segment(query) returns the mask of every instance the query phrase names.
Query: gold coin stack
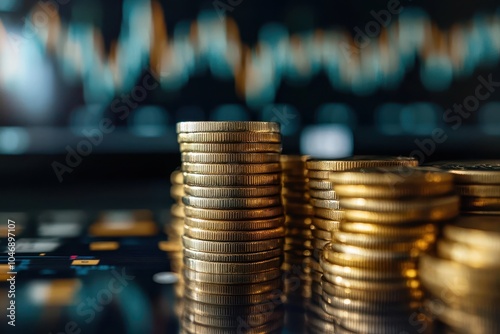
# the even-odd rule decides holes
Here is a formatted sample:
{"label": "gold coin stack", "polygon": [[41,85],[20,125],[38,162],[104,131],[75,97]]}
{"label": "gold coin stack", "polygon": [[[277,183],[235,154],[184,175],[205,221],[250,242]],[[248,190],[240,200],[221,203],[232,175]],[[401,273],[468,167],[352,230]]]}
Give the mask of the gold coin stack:
{"label": "gold coin stack", "polygon": [[333,317],[323,311],[321,307],[322,299],[322,269],[319,262],[322,250],[332,239],[332,232],[337,231],[344,217],[344,213],[341,208],[338,195],[333,189],[333,185],[329,178],[332,173],[340,172],[354,168],[361,168],[382,166],[415,166],[419,163],[414,159],[402,157],[356,156],[337,160],[309,160],[307,164],[309,183],[310,202],[313,208],[314,216],[312,220],[313,248],[313,255],[311,259],[311,277],[312,281],[311,286],[312,293],[307,318],[311,324],[310,328],[316,328],[320,332],[326,328],[333,330],[332,325]]}
{"label": "gold coin stack", "polygon": [[417,265],[419,255],[433,244],[437,234],[437,224],[453,219],[459,212],[459,197],[453,193],[453,175],[433,167],[400,167],[359,168],[341,173],[332,173],[330,177],[345,214],[345,219],[340,225],[338,231],[332,232],[332,242],[325,246],[320,261],[323,272],[323,293],[322,308],[336,319],[336,328],[365,333],[428,333],[431,328],[428,320],[422,312],[423,294],[418,278]]}
{"label": "gold coin stack", "polygon": [[461,210],[463,214],[500,215],[500,160],[482,160],[478,161],[455,161],[436,163],[432,165],[448,171],[455,175],[455,187],[459,195],[461,195]]}
{"label": "gold coin stack", "polygon": [[484,216],[461,217],[456,223],[445,226],[443,230],[442,237],[437,243],[437,252],[423,255],[420,262],[420,275],[423,285],[432,295],[427,299],[426,305],[433,315],[438,318],[443,325],[438,332],[468,333],[483,334],[500,333],[500,220],[498,216]]}
{"label": "gold coin stack", "polygon": [[175,202],[171,207],[171,217],[169,223],[165,225],[165,232],[168,237],[168,255],[170,262],[172,271],[178,274],[178,281],[175,287],[175,292],[177,297],[183,297],[183,287],[184,285],[182,275],[183,260],[182,239],[184,227],[184,205],[182,202],[182,198],[184,194],[183,185],[183,176],[181,171],[178,169],[171,173],[170,179],[171,183],[170,193]]}
{"label": "gold coin stack", "polygon": [[281,155],[282,174],[282,196],[285,212],[285,244],[283,269],[285,302],[287,308],[286,312],[285,327],[294,332],[303,332],[305,316],[305,306],[310,296],[309,262],[312,249],[312,232],[310,228],[312,213],[312,208],[309,202],[306,162],[310,156],[293,156]]}
{"label": "gold coin stack", "polygon": [[281,138],[279,124],[270,122],[182,122],[177,124],[178,139],[182,156],[182,170],[184,174],[184,190],[185,220],[183,241],[184,249],[185,306],[182,321],[184,333],[232,333],[236,331],[257,332],[279,332],[283,325],[284,312],[281,303],[282,284],[280,268],[282,263],[284,238],[284,215],[281,197],[281,168],[280,164]]}

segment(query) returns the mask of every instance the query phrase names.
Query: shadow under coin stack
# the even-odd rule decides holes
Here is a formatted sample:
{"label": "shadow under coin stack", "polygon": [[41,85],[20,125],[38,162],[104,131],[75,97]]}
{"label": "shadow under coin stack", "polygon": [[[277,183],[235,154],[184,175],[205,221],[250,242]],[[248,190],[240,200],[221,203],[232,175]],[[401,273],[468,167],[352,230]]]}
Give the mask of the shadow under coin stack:
{"label": "shadow under coin stack", "polygon": [[282,263],[284,236],[284,217],[281,199],[281,170],[280,163],[281,141],[279,124],[270,122],[184,122],[176,124],[182,157],[182,169],[184,176],[185,225],[183,238],[184,252],[185,306],[182,321],[183,332],[194,333],[232,333],[236,332],[257,333],[272,333],[282,331],[284,313],[281,300],[282,284],[280,268]]}
{"label": "shadow under coin stack", "polygon": [[462,214],[500,215],[500,160],[480,160],[478,161],[463,161],[434,163],[433,166],[446,170],[454,175],[455,187],[458,193],[461,197],[461,210]]}
{"label": "shadow under coin stack", "polygon": [[323,309],[336,318],[336,330],[340,333],[346,332],[383,334],[416,333],[430,333],[431,328],[429,320],[422,312],[423,294],[418,278],[417,265],[420,254],[434,243],[437,232],[437,224],[453,219],[459,213],[459,197],[453,194],[453,176],[436,168],[414,167],[379,167],[352,170],[340,173],[333,173],[330,177],[345,212],[345,220],[341,223],[338,231],[332,233],[332,242],[325,247],[320,260],[323,271]]}
{"label": "shadow under coin stack", "polygon": [[184,194],[183,185],[183,176],[181,170],[176,170],[170,175],[171,187],[170,192],[171,196],[175,201],[171,208],[171,218],[168,224],[165,225],[165,231],[168,236],[168,249],[167,249],[172,271],[179,274],[175,289],[176,296],[180,298],[183,296],[183,288],[184,284],[182,276],[183,259],[182,242],[182,238],[184,227],[184,206],[182,202],[182,198]]}
{"label": "shadow under coin stack", "polygon": [[468,333],[481,334],[500,333],[500,220],[498,216],[485,216],[462,217],[456,223],[445,226],[443,230],[443,238],[437,241],[437,254],[433,253],[423,255],[420,264],[420,276],[423,284],[431,294],[426,302],[426,307],[444,324],[443,328],[439,328],[439,333]]}
{"label": "shadow under coin stack", "polygon": [[309,264],[312,247],[312,232],[310,228],[312,213],[312,208],[309,203],[309,199],[306,164],[308,156],[293,156],[281,155],[282,177],[282,197],[284,205],[286,221],[285,243],[283,270],[286,311],[285,327],[292,333],[304,333],[305,307],[310,297],[310,289]]}
{"label": "shadow under coin stack", "polygon": [[340,172],[354,168],[386,166],[416,166],[418,163],[415,159],[403,157],[352,156],[348,158],[336,160],[309,160],[307,164],[309,183],[310,202],[314,210],[314,216],[312,220],[313,248],[313,252],[311,260],[311,300],[308,306],[309,310],[307,314],[308,328],[310,332],[333,332],[333,316],[328,314],[321,308],[322,298],[322,269],[319,262],[322,250],[332,239],[332,232],[339,229],[340,223],[343,219],[344,213],[341,209],[339,201],[338,194],[333,190],[333,186],[329,178],[332,173]]}

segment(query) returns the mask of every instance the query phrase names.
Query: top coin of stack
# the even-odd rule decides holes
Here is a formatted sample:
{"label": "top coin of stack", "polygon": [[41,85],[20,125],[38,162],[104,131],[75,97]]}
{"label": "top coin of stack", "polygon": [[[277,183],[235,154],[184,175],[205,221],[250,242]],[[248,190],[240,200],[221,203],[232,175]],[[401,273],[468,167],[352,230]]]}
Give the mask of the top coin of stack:
{"label": "top coin of stack", "polygon": [[461,209],[462,213],[471,214],[500,215],[500,160],[482,160],[478,161],[449,161],[434,163],[434,166],[451,172],[455,178],[455,187],[459,195],[461,195]]}
{"label": "top coin of stack", "polygon": [[241,315],[254,332],[271,332],[279,329],[283,324],[283,310],[262,316],[260,304],[276,298],[277,291],[281,291],[280,268],[282,262],[284,231],[284,216],[281,198],[281,168],[280,163],[281,141],[279,124],[268,122],[183,122],[177,124],[178,139],[182,156],[182,169],[184,176],[185,227],[183,241],[184,245],[185,309],[183,320],[184,330],[188,332],[215,332],[214,327],[223,327],[228,332],[234,331],[240,325],[237,317]]}
{"label": "top coin of stack", "polygon": [[498,316],[500,309],[500,217],[483,215],[462,217],[454,223],[444,227],[441,239],[437,243],[437,253],[425,254],[420,261],[420,276],[424,286],[429,290],[433,297],[427,301],[427,306],[442,323],[458,333],[476,333],[487,334],[500,332],[500,320]]}
{"label": "top coin of stack", "polygon": [[[310,308],[317,311],[312,313],[322,312],[319,306],[322,299],[321,276],[322,269],[319,264],[319,261],[323,247],[332,240],[332,231],[338,231],[340,224],[344,217],[344,213],[341,209],[338,195],[333,189],[334,186],[330,180],[330,175],[354,168],[361,168],[391,166],[415,166],[419,163],[414,158],[400,157],[357,156],[335,160],[309,160],[307,164],[309,183],[309,191],[314,212],[314,216],[312,220],[313,230],[313,257],[311,261],[311,276],[312,304]],[[322,317],[326,320],[327,316],[319,314],[314,315]],[[318,318],[315,322],[321,322]]]}
{"label": "top coin of stack", "polygon": [[332,232],[332,242],[325,247],[320,261],[323,271],[323,310],[337,318],[338,326],[354,332],[393,333],[421,333],[424,328],[430,329],[427,318],[420,313],[423,293],[419,285],[417,269],[418,256],[434,242],[437,232],[436,224],[453,219],[459,213],[459,197],[453,193],[453,175],[436,168],[414,167],[378,167],[376,168],[363,168],[332,174],[330,178],[339,197],[341,206],[345,213],[345,220],[339,225],[339,231]]}

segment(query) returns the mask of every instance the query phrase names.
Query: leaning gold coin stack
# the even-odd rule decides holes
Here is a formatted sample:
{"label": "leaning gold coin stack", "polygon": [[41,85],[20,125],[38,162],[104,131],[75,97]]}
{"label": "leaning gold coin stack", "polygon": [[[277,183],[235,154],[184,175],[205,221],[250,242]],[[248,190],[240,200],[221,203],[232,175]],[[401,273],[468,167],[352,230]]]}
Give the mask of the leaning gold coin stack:
{"label": "leaning gold coin stack", "polygon": [[312,208],[309,202],[309,198],[306,162],[310,156],[288,155],[281,155],[282,177],[282,196],[285,212],[285,242],[283,270],[286,311],[285,327],[295,332],[304,327],[305,306],[311,294],[310,287],[309,264],[312,247],[312,237],[311,224]]}
{"label": "leaning gold coin stack", "polygon": [[323,295],[322,306],[325,311],[336,318],[336,329],[354,332],[390,334],[395,333],[428,333],[431,329],[429,320],[422,311],[423,294],[418,277],[417,265],[420,254],[434,243],[437,233],[437,224],[449,221],[459,214],[459,197],[453,193],[453,175],[432,167],[400,167],[359,168],[339,173],[332,173],[330,177],[345,214],[345,220],[339,225],[339,230],[332,233],[332,242],[324,248],[320,261],[323,271]]}
{"label": "leaning gold coin stack", "polygon": [[434,163],[433,165],[442,169],[447,170],[454,175],[457,192],[461,195],[461,210],[463,214],[500,215],[500,160],[480,160],[478,161],[455,161]]}
{"label": "leaning gold coin stack", "polygon": [[312,280],[311,287],[312,292],[307,319],[311,325],[309,328],[311,332],[313,327],[320,331],[324,330],[333,331],[332,325],[333,317],[325,312],[321,307],[322,299],[322,269],[319,262],[323,248],[332,240],[332,232],[337,231],[344,217],[344,213],[341,208],[338,195],[333,189],[333,185],[329,178],[332,173],[340,172],[354,168],[384,166],[416,166],[418,163],[415,159],[403,157],[354,156],[348,158],[336,160],[309,160],[307,164],[309,183],[310,203],[313,205],[314,215],[312,222],[313,246],[313,256],[311,260],[311,276]]}
{"label": "leaning gold coin stack", "polygon": [[257,332],[276,332],[282,329],[284,312],[281,303],[282,282],[280,276],[280,268],[282,263],[284,236],[284,216],[281,198],[281,168],[280,163],[281,141],[279,124],[270,122],[182,122],[177,124],[178,139],[182,156],[182,170],[184,174],[184,188],[185,222],[183,239],[184,253],[185,305],[182,321],[184,333],[232,333],[236,331]]}
{"label": "leaning gold coin stack", "polygon": [[462,217],[453,224],[444,227],[442,237],[437,243],[437,252],[423,255],[420,264],[420,276],[423,284],[431,294],[425,304],[440,321],[443,327],[436,332],[488,334],[500,332],[500,217],[487,215]]}

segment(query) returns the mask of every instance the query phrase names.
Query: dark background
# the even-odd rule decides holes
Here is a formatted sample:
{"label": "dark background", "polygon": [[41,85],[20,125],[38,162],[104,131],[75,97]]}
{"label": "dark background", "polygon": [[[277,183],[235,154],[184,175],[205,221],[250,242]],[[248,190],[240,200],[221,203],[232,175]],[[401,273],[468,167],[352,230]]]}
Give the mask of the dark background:
{"label": "dark background", "polygon": [[[9,93],[0,91],[0,126],[24,128],[29,134],[44,130],[31,140],[36,143],[19,152],[0,154],[1,207],[12,210],[28,204],[33,208],[46,206],[45,201],[49,199],[57,206],[92,205],[106,199],[110,206],[138,207],[162,205],[164,198],[150,192],[151,188],[167,189],[169,173],[181,163],[173,129],[176,122],[186,120],[213,120],[213,112],[219,105],[236,104],[245,110],[248,120],[262,120],[261,108],[249,107],[243,98],[235,93],[234,81],[216,78],[207,71],[190,77],[188,82],[175,92],[158,88],[151,92],[141,106],[153,106],[168,115],[168,127],[162,136],[142,137],[130,132],[132,117],[123,122],[116,119],[117,132],[105,137],[103,144],[93,148],[93,153],[83,159],[82,163],[60,183],[53,170],[52,163],[58,161],[63,162],[66,156],[65,145],[74,146],[82,138],[69,131],[72,110],[89,104],[84,97],[81,77],[68,81],[62,73],[58,58],[47,53],[48,69],[54,76],[55,88],[52,116],[48,119],[33,120],[28,117],[10,117],[23,109],[10,99]],[[376,116],[377,108],[388,102],[409,105],[413,103],[431,103],[438,106],[436,126],[447,128],[442,121],[442,112],[474,92],[478,75],[500,79],[498,61],[475,67],[472,73],[453,78],[451,85],[446,89],[438,91],[427,90],[420,78],[421,65],[417,59],[415,66],[408,71],[399,85],[391,89],[378,89],[368,95],[358,95],[341,91],[333,87],[323,70],[306,82],[297,84],[282,79],[273,102],[295,108],[300,116],[299,127],[294,133],[283,138],[284,153],[301,153],[300,141],[302,128],[319,123],[315,111],[326,103],[340,103],[350,107],[355,118],[355,125],[351,129],[353,133],[353,154],[408,155],[417,148],[414,140],[428,138],[430,133],[413,133],[387,134],[380,130],[381,125]],[[291,35],[316,30],[342,30],[354,34],[354,27],[363,27],[373,19],[369,11],[386,9],[388,1],[282,1],[244,0],[227,14],[237,22],[242,41],[252,47],[258,42],[258,33],[261,26],[270,22],[278,22],[287,27]],[[482,131],[478,113],[474,112],[464,123],[460,130],[449,132],[449,140],[437,146],[435,152],[426,158],[426,162],[443,159],[468,158],[498,158],[500,136]],[[107,52],[120,35],[122,27],[123,2],[119,0],[105,1],[72,0],[58,8],[64,26],[79,23],[91,23],[102,31]],[[405,12],[410,8],[419,8],[426,12],[432,22],[443,31],[461,25],[467,26],[482,15],[498,15],[498,3],[494,1],[467,2],[443,1],[414,1],[401,1]],[[169,36],[180,22],[195,20],[201,11],[214,9],[213,1],[161,1]],[[6,29],[22,28],[23,20],[38,1],[19,1],[11,10],[0,13],[0,17]],[[62,133],[57,141],[44,140],[44,133]],[[500,95],[496,91],[480,108],[487,103],[499,102]],[[109,115],[109,101],[101,101]],[[23,97],[23,87],[17,87],[17,94]],[[128,91],[116,91],[115,98]],[[149,17],[143,17],[144,24],[149,23]],[[114,194],[118,194],[127,200],[118,199]],[[392,23],[397,21],[399,17],[393,16]],[[336,145],[326,141],[323,145]],[[196,112],[185,111],[194,108]]]}

